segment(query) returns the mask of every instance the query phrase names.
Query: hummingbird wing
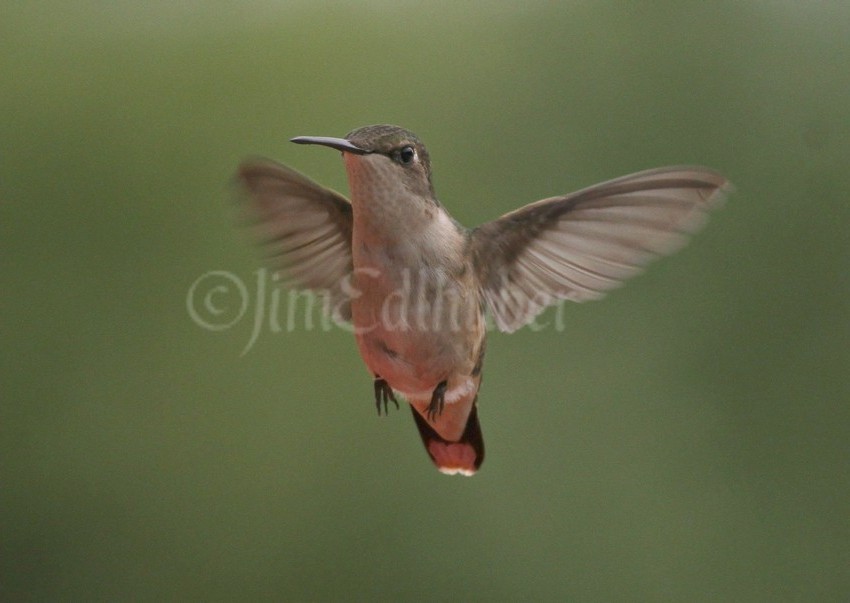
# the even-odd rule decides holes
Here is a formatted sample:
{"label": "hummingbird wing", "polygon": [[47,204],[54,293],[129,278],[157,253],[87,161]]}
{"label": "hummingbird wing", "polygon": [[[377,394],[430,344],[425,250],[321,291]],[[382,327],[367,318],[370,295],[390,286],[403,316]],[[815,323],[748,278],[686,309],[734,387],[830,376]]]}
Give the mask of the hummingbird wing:
{"label": "hummingbird wing", "polygon": [[703,167],[667,167],[640,172],[592,186],[568,195],[541,200],[509,213],[472,231],[470,241],[472,259],[483,295],[500,330],[512,332],[529,322],[548,305],[558,300],[586,301],[599,298],[638,272],[652,259],[671,253],[683,245],[688,236],[705,222],[708,211],[722,202],[731,185],[722,175]]}
{"label": "hummingbird wing", "polygon": [[258,159],[244,162],[238,169],[237,180],[246,194],[248,208],[254,219],[251,226],[275,268],[282,270],[291,286],[329,295],[325,308],[336,317],[347,321],[351,319],[350,300],[342,284],[349,279],[353,269],[351,249],[352,235],[352,211],[350,202],[343,196],[314,182],[297,171],[269,160]]}

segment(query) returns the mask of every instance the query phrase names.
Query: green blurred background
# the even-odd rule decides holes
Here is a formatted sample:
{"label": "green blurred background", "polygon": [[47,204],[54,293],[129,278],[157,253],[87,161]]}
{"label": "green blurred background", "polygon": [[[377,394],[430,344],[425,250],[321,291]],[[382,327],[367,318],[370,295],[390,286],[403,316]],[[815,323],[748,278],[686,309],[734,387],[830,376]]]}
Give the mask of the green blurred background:
{"label": "green blurred background", "polygon": [[[850,5],[843,3],[748,2],[562,3],[422,3],[400,0],[349,3],[219,2],[6,2],[0,9],[0,231],[2,362],[0,381],[0,599],[45,601],[223,600],[847,601],[850,596],[850,370]],[[376,418],[371,384],[350,334],[342,330],[264,331],[247,353],[253,308],[229,330],[206,331],[190,318],[185,299],[192,283],[210,270],[225,270],[244,282],[252,300],[259,253],[236,227],[229,183],[238,161],[252,153],[275,157],[335,189],[348,190],[338,153],[289,145],[292,135],[343,135],[355,126],[393,122],[417,132],[430,147],[439,197],[462,223],[476,225],[522,204],[644,168],[680,163],[709,164],[730,177],[738,190],[690,246],[601,302],[563,307],[564,328],[491,335],[480,404],[489,458],[474,479],[447,478],[431,468],[406,409]],[[215,303],[236,313],[239,299],[220,296]]]}

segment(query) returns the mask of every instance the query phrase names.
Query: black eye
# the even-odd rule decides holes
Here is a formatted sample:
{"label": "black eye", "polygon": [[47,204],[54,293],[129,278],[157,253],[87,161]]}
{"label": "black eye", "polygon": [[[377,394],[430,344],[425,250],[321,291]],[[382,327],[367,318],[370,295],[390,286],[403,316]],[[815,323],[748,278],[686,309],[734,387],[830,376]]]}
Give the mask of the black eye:
{"label": "black eye", "polygon": [[405,146],[398,151],[397,154],[398,161],[399,163],[407,165],[412,163],[416,156],[415,149],[411,146]]}

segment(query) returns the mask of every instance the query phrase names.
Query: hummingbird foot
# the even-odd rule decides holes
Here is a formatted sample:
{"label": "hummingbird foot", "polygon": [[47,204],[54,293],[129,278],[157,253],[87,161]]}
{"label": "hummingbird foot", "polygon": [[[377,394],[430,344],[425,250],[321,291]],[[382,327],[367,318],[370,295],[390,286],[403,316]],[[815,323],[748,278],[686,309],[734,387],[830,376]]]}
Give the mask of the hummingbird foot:
{"label": "hummingbird foot", "polygon": [[379,417],[381,414],[381,406],[383,403],[383,410],[385,415],[388,415],[388,404],[391,400],[395,405],[398,410],[399,408],[399,404],[392,389],[384,379],[376,376],[374,383],[374,389],[375,401]]}
{"label": "hummingbird foot", "polygon": [[447,380],[442,380],[433,391],[432,398],[426,412],[429,421],[433,422],[436,416],[441,415],[443,411],[445,403],[445,394],[447,387]]}

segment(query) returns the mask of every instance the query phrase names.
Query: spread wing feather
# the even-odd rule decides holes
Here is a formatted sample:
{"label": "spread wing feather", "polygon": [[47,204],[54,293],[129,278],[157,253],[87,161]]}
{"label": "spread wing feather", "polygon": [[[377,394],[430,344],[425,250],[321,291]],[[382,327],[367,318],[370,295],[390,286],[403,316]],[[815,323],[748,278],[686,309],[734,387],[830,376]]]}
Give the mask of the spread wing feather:
{"label": "spread wing feather", "polygon": [[638,272],[652,259],[671,253],[686,243],[687,237],[705,222],[708,211],[720,203],[731,186],[723,176],[709,169],[698,167],[667,167],[641,172],[599,184],[565,196],[541,200],[509,213],[472,231],[470,239],[470,249],[482,294],[500,330],[511,332],[529,322],[548,305],[562,299],[577,301],[597,299]]}
{"label": "spread wing feather", "polygon": [[251,160],[242,164],[237,173],[237,180],[244,194],[249,215],[249,227],[260,242],[273,267],[281,271],[292,286],[329,296],[327,309],[338,318],[350,320],[350,301],[346,295],[343,285],[353,271],[351,250],[352,230],[352,211],[350,202],[343,196],[314,182],[302,174],[283,165],[267,160]]}

